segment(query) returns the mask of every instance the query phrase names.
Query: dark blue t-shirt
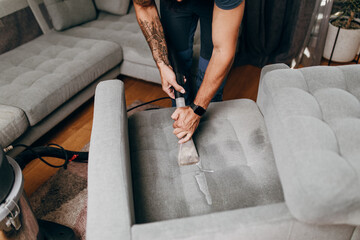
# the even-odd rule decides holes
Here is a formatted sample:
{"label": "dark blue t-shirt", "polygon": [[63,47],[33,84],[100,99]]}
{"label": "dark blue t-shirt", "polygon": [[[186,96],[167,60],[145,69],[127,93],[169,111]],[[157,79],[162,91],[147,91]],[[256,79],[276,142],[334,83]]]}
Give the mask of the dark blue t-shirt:
{"label": "dark blue t-shirt", "polygon": [[216,6],[224,10],[228,10],[233,9],[240,5],[241,4],[243,0],[215,0],[215,4],[218,5]]}

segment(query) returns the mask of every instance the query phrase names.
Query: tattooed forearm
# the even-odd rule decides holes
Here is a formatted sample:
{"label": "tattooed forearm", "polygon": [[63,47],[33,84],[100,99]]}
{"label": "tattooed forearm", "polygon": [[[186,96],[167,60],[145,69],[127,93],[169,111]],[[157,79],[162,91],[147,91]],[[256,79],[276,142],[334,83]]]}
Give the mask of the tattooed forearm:
{"label": "tattooed forearm", "polygon": [[154,17],[151,22],[150,22],[146,20],[139,19],[139,24],[142,31],[152,51],[153,56],[156,63],[164,63],[169,66],[167,46],[166,43],[162,26],[158,17]]}
{"label": "tattooed forearm", "polygon": [[152,4],[153,3],[152,0],[133,0],[133,2],[141,6],[148,6]]}

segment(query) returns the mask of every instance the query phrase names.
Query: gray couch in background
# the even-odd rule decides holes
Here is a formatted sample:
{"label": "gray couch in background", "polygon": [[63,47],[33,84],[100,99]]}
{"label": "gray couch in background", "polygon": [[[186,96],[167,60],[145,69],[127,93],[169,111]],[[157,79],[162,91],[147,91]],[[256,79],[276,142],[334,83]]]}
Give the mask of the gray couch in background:
{"label": "gray couch in background", "polygon": [[[123,82],[116,80],[106,81],[98,85],[95,96],[95,107],[89,157],[87,236],[88,240],[110,239],[214,239],[279,240],[283,239],[320,240],[360,240],[360,234],[360,119],[360,67],[356,65],[339,67],[312,67],[294,70],[283,64],[267,65],[262,71],[257,103],[244,99],[211,103],[199,126],[194,139],[204,169],[213,169],[215,173],[201,173],[196,166],[178,167],[177,162],[178,143],[172,132],[172,121],[170,117],[174,109],[170,108],[143,112],[127,117]],[[200,174],[205,175],[212,202],[210,206],[196,180]]]}
{"label": "gray couch in background", "polygon": [[[87,100],[93,96],[96,84],[105,79],[113,79],[121,74],[161,84],[160,76],[148,46],[136,20],[136,16],[130,0],[98,0],[93,2],[89,0],[70,0],[64,1],[48,0],[44,1],[54,29],[50,29],[37,5],[39,1],[33,0],[28,1],[45,34],[0,56],[0,144],[4,147],[10,144],[18,143],[31,144],[57,124]],[[18,153],[22,149],[16,149],[11,155]],[[198,49],[198,34],[195,48]]]}

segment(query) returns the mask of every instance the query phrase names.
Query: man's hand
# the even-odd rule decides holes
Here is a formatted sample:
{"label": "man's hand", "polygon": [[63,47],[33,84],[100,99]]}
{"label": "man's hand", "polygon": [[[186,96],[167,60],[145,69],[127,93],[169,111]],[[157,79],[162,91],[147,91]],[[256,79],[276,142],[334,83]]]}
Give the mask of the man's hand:
{"label": "man's hand", "polygon": [[138,23],[152,52],[153,57],[155,61],[160,72],[163,90],[172,98],[175,99],[174,93],[174,89],[182,93],[186,93],[185,92],[184,88],[177,84],[175,75],[170,65],[168,58],[168,52],[162,25],[159,17],[156,5],[154,0],[134,0],[134,6]]}
{"label": "man's hand", "polygon": [[198,126],[200,121],[200,116],[194,113],[194,111],[189,107],[182,107],[182,108],[175,109],[177,110],[172,114],[171,118],[175,121],[173,125],[174,130],[173,133],[180,139],[179,142],[181,144],[186,142],[190,140]]}
{"label": "man's hand", "polygon": [[161,64],[160,71],[161,79],[162,83],[162,87],[163,91],[167,94],[173,99],[175,99],[174,90],[175,88],[175,90],[184,94],[185,92],[184,88],[182,87],[177,83],[175,74],[173,70],[170,66],[163,64]]}

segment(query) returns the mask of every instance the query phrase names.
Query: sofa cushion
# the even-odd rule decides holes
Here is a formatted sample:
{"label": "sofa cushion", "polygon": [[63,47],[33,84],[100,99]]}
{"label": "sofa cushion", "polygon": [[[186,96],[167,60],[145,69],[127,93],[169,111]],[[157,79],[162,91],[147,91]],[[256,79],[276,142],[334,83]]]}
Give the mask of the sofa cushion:
{"label": "sofa cushion", "polygon": [[64,32],[66,34],[71,36],[95,39],[106,40],[114,42],[121,46],[123,50],[124,61],[128,61],[150,66],[157,67],[154,61],[150,50],[137,22],[135,13],[133,12],[123,16],[119,16],[103,13],[105,12],[100,12],[96,21],[92,21],[77,27],[71,28]]}
{"label": "sofa cushion", "polygon": [[45,5],[51,18],[54,28],[59,31],[66,29],[70,27],[78,25],[96,18],[96,10],[92,0],[44,0]]}
{"label": "sofa cushion", "polygon": [[64,35],[56,32],[51,33],[40,37],[0,56],[0,104],[8,105],[17,107],[23,110],[26,114],[32,127],[34,125],[97,78],[121,62],[122,56],[122,52],[120,46],[112,42],[79,38]]}
{"label": "sofa cushion", "polygon": [[[156,65],[149,47],[141,30],[137,22],[135,13],[132,8],[128,14],[124,16],[117,16],[101,12],[99,14],[97,20],[66,30],[64,33],[71,36],[105,40],[112,41],[119,44],[123,50],[124,61],[149,66],[156,68]],[[199,53],[200,38],[199,31],[196,31],[194,42],[195,55]]]}
{"label": "sofa cushion", "polygon": [[130,3],[130,0],[95,0],[95,4],[97,8],[98,9],[102,11],[103,11],[118,15],[125,15],[128,11]]}
{"label": "sofa cushion", "polygon": [[[194,137],[194,141],[196,146],[204,169],[213,169],[214,173],[201,173],[196,165],[179,167],[177,163],[178,145],[178,140],[173,134],[172,121],[170,117],[174,110],[173,108],[138,113],[129,118],[130,155],[131,159],[136,222],[141,223],[158,221],[205,214],[215,212],[280,202],[284,200],[270,145],[262,117],[255,103],[250,100],[235,100],[219,103],[212,103],[204,116]],[[207,198],[199,188],[198,181],[207,184],[211,199]]]}
{"label": "sofa cushion", "polygon": [[284,190],[286,203],[294,216],[303,221],[325,224],[360,224],[360,160],[360,66],[327,67],[312,67],[295,70],[275,70],[267,73],[262,80],[263,95],[259,104],[264,115],[273,147],[277,165]]}
{"label": "sofa cushion", "polygon": [[15,107],[3,105],[0,104],[0,144],[2,147],[6,147],[25,132],[29,125],[28,121],[24,112],[20,109]]}

